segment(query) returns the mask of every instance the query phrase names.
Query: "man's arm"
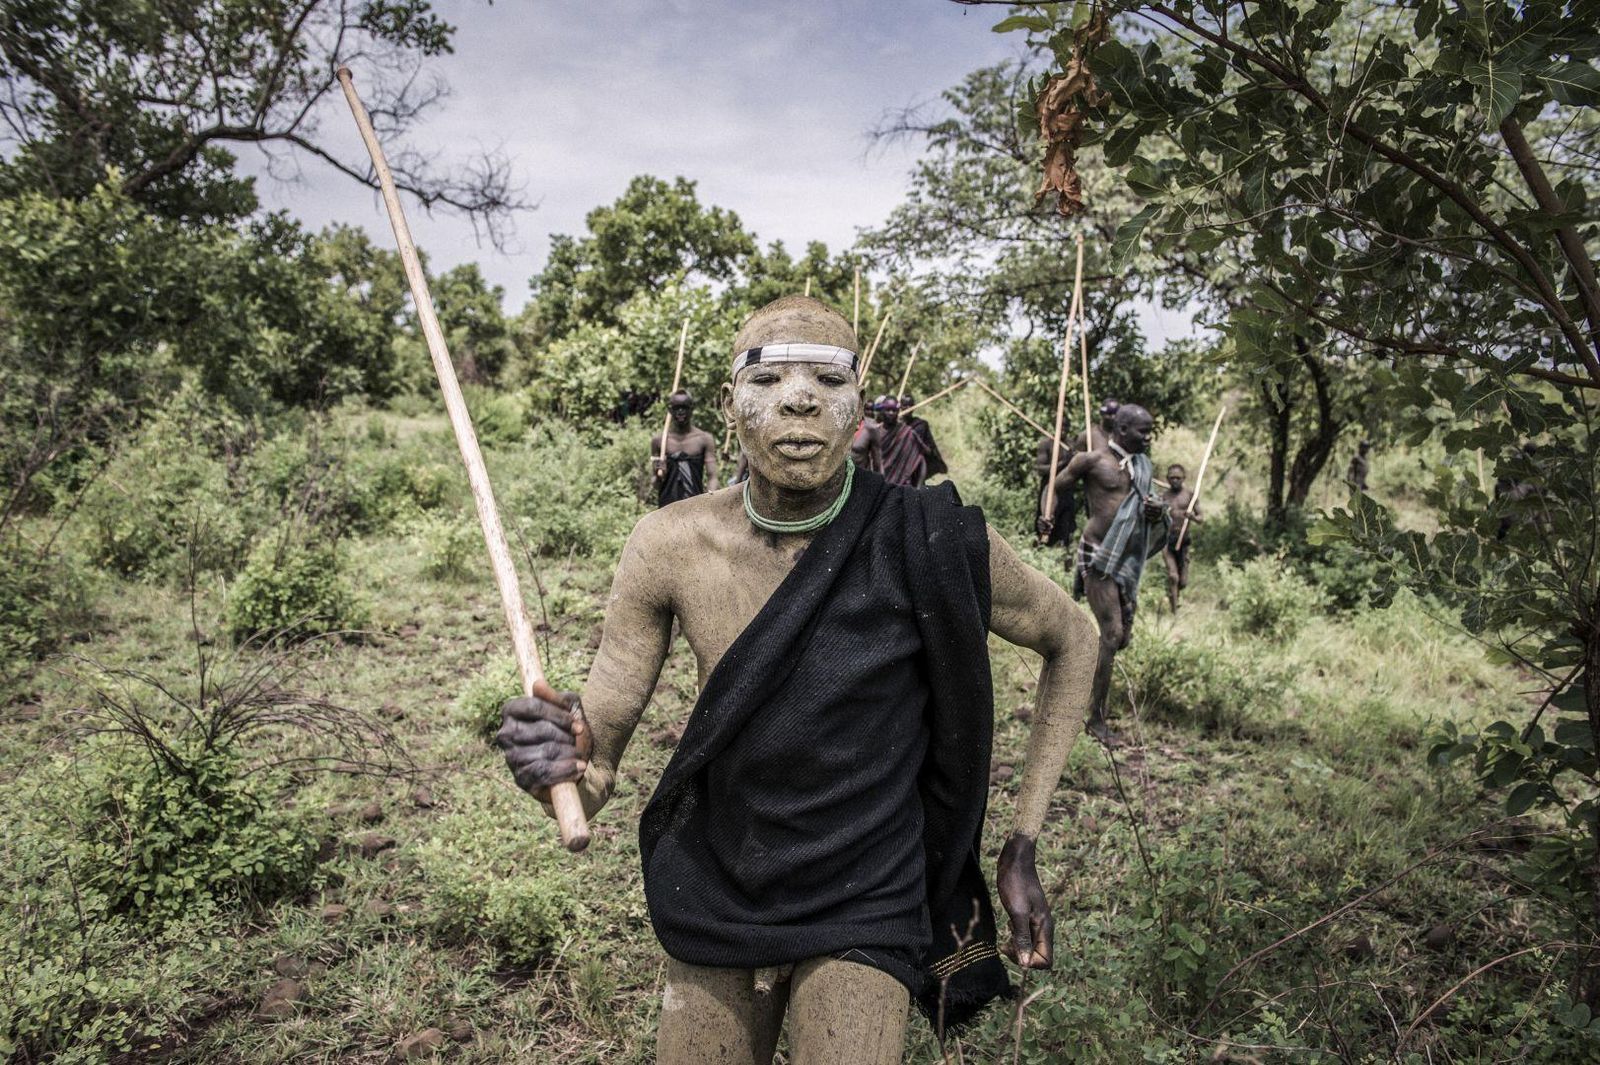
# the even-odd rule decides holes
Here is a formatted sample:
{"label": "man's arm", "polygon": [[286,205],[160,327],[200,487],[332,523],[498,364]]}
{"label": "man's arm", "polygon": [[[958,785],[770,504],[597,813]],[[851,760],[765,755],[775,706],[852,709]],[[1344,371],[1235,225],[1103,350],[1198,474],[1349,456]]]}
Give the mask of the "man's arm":
{"label": "man's arm", "polygon": [[1003,906],[1011,920],[1014,952],[1024,967],[1048,968],[1052,959],[1053,920],[1034,865],[1035,844],[1072,747],[1082,731],[1089,704],[1098,648],[1096,623],[1055,583],[1021,560],[1002,536],[989,528],[992,605],[990,630],[1010,642],[1037,651],[1043,656],[1029,738],[1016,824],[1001,853],[997,886]]}
{"label": "man's arm", "polygon": [[991,631],[1011,643],[1039,652],[1043,657],[1031,726],[1015,831],[1031,838],[1039,834],[1070,750],[1083,728],[1098,650],[1098,630],[1092,618],[1059,585],[1022,560],[1001,535],[989,529],[992,600]]}
{"label": "man's arm", "polygon": [[651,438],[649,459],[654,478],[658,480],[664,477],[666,468],[661,459],[663,440],[663,434],[658,433]]}
{"label": "man's arm", "polygon": [[1077,451],[1059,472],[1055,483],[1057,495],[1060,495],[1073,485],[1086,478],[1096,462],[1096,453],[1087,451]]}
{"label": "man's arm", "polygon": [[[586,814],[591,820],[611,796],[618,764],[654,689],[669,648],[672,617],[669,592],[663,584],[675,567],[661,556],[660,535],[665,528],[655,513],[641,520],[626,543],[615,574],[603,624],[602,639],[581,698],[583,724],[574,729],[574,716],[565,708],[527,697],[508,701],[497,740],[518,783],[541,800],[547,799],[549,785],[576,779]],[[589,736],[580,741],[576,735],[584,730]],[[574,764],[581,767],[581,775],[572,772]]]}

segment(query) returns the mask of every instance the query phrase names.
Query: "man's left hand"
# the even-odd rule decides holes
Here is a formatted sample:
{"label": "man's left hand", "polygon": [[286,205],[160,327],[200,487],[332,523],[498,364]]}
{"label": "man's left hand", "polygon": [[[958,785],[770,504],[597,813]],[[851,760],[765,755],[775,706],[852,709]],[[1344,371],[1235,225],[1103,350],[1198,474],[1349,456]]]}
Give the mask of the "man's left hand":
{"label": "man's left hand", "polygon": [[1146,499],[1143,508],[1143,514],[1146,522],[1159,522],[1166,516],[1167,510],[1166,506],[1153,499]]}
{"label": "man's left hand", "polygon": [[1004,951],[1024,968],[1050,969],[1053,959],[1053,937],[1054,923],[1047,900],[1035,868],[1035,840],[1015,833],[1006,841],[998,861],[997,886],[1001,903],[1011,922],[1013,940]]}

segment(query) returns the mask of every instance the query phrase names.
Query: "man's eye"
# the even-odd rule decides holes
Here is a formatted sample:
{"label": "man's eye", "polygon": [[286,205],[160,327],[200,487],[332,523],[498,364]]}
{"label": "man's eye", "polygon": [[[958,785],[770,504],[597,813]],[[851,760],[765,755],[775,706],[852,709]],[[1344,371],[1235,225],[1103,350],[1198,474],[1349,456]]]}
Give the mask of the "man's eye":
{"label": "man's eye", "polygon": [[832,386],[844,385],[848,381],[843,375],[835,374],[823,374],[818,377],[819,382]]}
{"label": "man's eye", "polygon": [[777,381],[779,378],[777,374],[769,373],[764,374],[759,374],[751,376],[751,382],[759,384],[771,384]]}

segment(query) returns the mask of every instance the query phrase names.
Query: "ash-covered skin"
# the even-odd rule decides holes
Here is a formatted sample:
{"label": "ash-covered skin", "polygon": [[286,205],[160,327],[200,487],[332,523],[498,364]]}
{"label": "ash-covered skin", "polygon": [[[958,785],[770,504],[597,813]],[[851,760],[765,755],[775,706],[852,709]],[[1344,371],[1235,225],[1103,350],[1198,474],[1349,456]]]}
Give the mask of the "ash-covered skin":
{"label": "ash-covered skin", "polygon": [[804,519],[828,508],[841,487],[850,445],[862,409],[854,378],[846,368],[824,364],[801,363],[757,364],[743,370],[736,381],[723,386],[724,413],[732,420],[749,468],[752,503],[761,516],[781,521]]}
{"label": "ash-covered skin", "polygon": [[[677,624],[695,656],[702,687],[728,649],[771,598],[815,533],[775,535],[755,528],[744,514],[741,485],[684,500],[642,518],[625,544],[615,575],[599,647],[582,695],[582,711],[523,698],[507,703],[498,740],[520,785],[539,798],[556,781],[575,780],[591,819],[610,798],[621,758],[654,691]],[[996,887],[1013,932],[1008,952],[1027,967],[1050,967],[1053,920],[1033,863],[1033,845],[1087,710],[1096,647],[1093,623],[1059,586],[1022,561],[1003,538],[990,529],[991,632],[1043,656],[1016,822],[997,869]],[[837,499],[861,409],[858,385],[847,367],[784,362],[748,367],[722,390],[722,408],[735,427],[750,465],[751,504],[765,517],[788,522],[818,514]],[[817,959],[796,964],[795,973],[816,971],[793,987],[788,1028],[797,1060],[860,1060],[863,1045],[881,1045],[890,1061],[903,1038],[907,997],[893,980],[851,964]],[[741,970],[691,993],[688,978],[671,998],[670,1024],[664,1010],[659,1062],[718,1061],[716,1046],[731,1016],[746,1046],[760,1046],[772,1017],[740,1008],[755,975]],[[732,353],[770,344],[801,342],[859,350],[847,321],[815,299],[788,296],[756,312],[735,337]],[[802,1008],[812,992],[828,1008]],[[883,987],[883,994],[864,992],[862,981]],[[858,740],[869,747],[887,740],[863,736]]]}

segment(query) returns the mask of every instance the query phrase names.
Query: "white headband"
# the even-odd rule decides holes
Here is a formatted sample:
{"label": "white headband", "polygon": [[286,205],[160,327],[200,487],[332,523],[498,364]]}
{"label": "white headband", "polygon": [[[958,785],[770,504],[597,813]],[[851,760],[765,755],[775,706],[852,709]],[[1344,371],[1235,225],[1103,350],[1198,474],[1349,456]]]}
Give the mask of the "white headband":
{"label": "white headband", "polygon": [[832,345],[800,343],[759,346],[739,353],[733,360],[731,376],[736,378],[742,369],[758,363],[787,363],[798,362],[830,364],[849,368],[854,374],[858,364],[858,354],[852,351]]}

